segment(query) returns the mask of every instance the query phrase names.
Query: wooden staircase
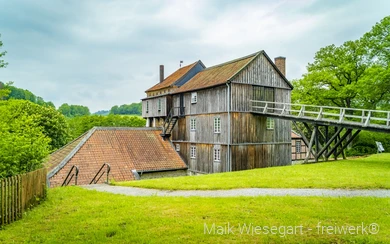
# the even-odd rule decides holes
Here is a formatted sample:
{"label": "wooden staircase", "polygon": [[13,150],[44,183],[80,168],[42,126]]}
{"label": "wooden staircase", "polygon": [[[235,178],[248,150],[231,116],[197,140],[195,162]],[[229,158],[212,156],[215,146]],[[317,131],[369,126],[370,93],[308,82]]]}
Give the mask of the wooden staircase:
{"label": "wooden staircase", "polygon": [[[163,130],[161,134],[161,135],[164,139],[164,140],[169,138],[180,116],[179,114],[182,114],[183,108],[177,107],[175,107],[170,110],[170,111],[164,122],[163,126]],[[176,112],[177,110],[177,114]]]}

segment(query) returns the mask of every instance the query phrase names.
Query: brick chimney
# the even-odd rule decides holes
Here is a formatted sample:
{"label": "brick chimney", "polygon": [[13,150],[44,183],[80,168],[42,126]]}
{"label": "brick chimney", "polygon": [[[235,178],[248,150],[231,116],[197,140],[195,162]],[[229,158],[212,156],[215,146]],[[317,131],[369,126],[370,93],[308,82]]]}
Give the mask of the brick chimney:
{"label": "brick chimney", "polygon": [[164,65],[160,65],[160,69],[159,73],[160,77],[160,83],[163,82],[164,78]]}
{"label": "brick chimney", "polygon": [[285,62],[286,58],[281,56],[275,58],[275,64],[276,66],[283,75],[286,76],[286,64]]}

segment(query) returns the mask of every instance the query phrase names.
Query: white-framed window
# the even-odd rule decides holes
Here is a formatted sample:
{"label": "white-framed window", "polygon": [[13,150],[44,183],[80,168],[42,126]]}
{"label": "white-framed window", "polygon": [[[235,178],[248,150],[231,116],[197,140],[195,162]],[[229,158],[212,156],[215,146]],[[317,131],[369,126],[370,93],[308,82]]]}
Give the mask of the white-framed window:
{"label": "white-framed window", "polygon": [[297,153],[301,153],[301,141],[300,140],[296,140],[295,143],[295,152]]}
{"label": "white-framed window", "polygon": [[192,92],[191,95],[191,103],[197,103],[197,92]]}
{"label": "white-framed window", "polygon": [[150,112],[149,111],[149,101],[146,101],[146,113]]}
{"label": "white-framed window", "polygon": [[176,144],[176,151],[178,151],[179,153],[180,149],[180,144]]}
{"label": "white-framed window", "polygon": [[194,159],[195,157],[196,159],[196,146],[190,146],[190,158]]}
{"label": "white-framed window", "polygon": [[267,129],[269,130],[273,130],[274,128],[274,123],[275,125],[274,120],[273,118],[267,118],[266,125]]}
{"label": "white-framed window", "polygon": [[158,100],[158,111],[161,111],[162,106],[162,102],[160,97]]}
{"label": "white-framed window", "polygon": [[192,131],[196,131],[196,119],[195,118],[191,118],[190,121],[190,130]]}
{"label": "white-framed window", "polygon": [[220,162],[221,158],[221,153],[220,148],[214,148],[214,154],[213,156],[214,162]]}
{"label": "white-framed window", "polygon": [[215,117],[214,120],[214,133],[221,133],[221,118],[219,117]]}

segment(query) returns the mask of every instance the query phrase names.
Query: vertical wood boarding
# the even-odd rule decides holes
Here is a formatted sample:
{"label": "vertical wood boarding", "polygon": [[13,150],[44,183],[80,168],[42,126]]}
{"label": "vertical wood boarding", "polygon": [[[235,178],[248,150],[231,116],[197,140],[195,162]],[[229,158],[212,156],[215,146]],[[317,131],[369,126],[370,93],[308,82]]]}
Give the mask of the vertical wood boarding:
{"label": "vertical wood boarding", "polygon": [[37,205],[41,200],[45,199],[46,195],[46,177],[47,171],[45,167],[41,169],[24,174],[6,178],[0,180],[0,226],[8,224],[22,218],[24,212],[30,208]]}

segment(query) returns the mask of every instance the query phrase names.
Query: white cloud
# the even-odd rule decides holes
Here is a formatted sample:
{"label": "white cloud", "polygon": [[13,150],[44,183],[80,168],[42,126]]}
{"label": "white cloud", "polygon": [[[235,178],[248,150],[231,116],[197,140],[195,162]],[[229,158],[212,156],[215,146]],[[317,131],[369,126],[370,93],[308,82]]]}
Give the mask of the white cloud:
{"label": "white cloud", "polygon": [[0,70],[0,81],[14,80],[16,86],[28,89],[47,100],[51,100],[58,106],[63,103],[88,105],[92,111],[110,108],[114,105],[135,102],[145,96],[144,91],[158,81],[158,64],[165,64],[166,76],[178,68],[180,59],[188,64],[200,59],[208,66],[223,62],[264,49],[272,57],[283,55],[287,57],[287,77],[298,78],[305,72],[306,63],[311,62],[315,53],[319,48],[334,43],[338,45],[347,40],[356,39],[387,14],[390,3],[384,0],[369,2],[358,0],[349,2],[333,1],[250,1],[209,1],[205,0],[191,1],[176,0],[162,1],[122,1],[118,0],[110,1],[95,0],[87,1],[45,1],[35,2],[19,0],[5,2],[0,10],[0,31],[5,48],[8,52],[6,59],[10,64],[6,69]]}

